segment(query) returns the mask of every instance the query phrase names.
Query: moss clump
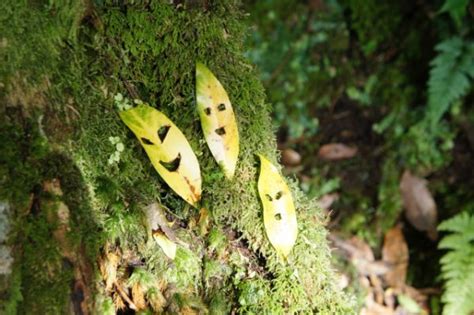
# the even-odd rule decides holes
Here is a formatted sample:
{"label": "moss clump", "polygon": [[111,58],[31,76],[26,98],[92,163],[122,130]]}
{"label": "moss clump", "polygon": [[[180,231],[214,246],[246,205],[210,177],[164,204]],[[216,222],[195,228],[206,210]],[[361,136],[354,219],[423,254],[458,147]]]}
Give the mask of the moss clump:
{"label": "moss clump", "polygon": [[[7,2],[8,22],[1,20],[2,26],[23,22],[31,14],[28,37],[45,43],[36,57],[43,55],[53,62],[50,67],[37,66],[37,60],[27,57],[33,48],[12,39],[22,37],[21,31],[13,30],[4,36],[25,53],[13,59],[12,69],[24,67],[30,76],[46,75],[51,83],[44,92],[47,102],[41,110],[30,112],[34,122],[42,115],[42,126],[51,151],[59,151],[68,156],[73,166],[65,167],[59,159],[44,160],[35,155],[39,175],[20,174],[27,188],[51,175],[50,169],[57,170],[65,180],[64,198],[74,211],[72,236],[77,244],[84,244],[92,261],[98,260],[99,253],[115,257],[107,275],[116,284],[106,289],[107,277],[96,281],[102,287],[91,308],[110,308],[110,295],[116,308],[132,307],[125,297],[141,281],[128,281],[137,263],[157,282],[144,304],[150,309],[178,313],[188,310],[266,314],[309,313],[351,313],[348,301],[335,287],[321,214],[315,205],[300,193],[295,183],[290,183],[296,202],[299,224],[299,237],[288,264],[283,265],[266,239],[262,221],[262,211],[256,188],[258,166],[254,153],[262,153],[276,163],[277,151],[269,114],[271,110],[255,71],[243,56],[244,16],[237,1],[197,1],[172,4],[167,1],[153,1],[142,4],[115,5],[111,0],[85,5],[78,1],[64,7],[39,6],[31,13],[31,4]],[[131,99],[140,98],[164,112],[185,134],[199,159],[204,181],[203,203],[209,211],[211,232],[208,237],[198,226],[198,213],[175,195],[157,175],[137,141],[121,122],[114,107],[114,96],[121,92]],[[17,237],[28,260],[16,262],[22,266],[22,291],[25,301],[22,307],[25,312],[54,313],[67,303],[67,295],[71,274],[59,265],[58,244],[46,242],[54,226],[43,220],[41,211],[37,218],[30,214],[18,220],[31,230],[28,238]],[[203,140],[195,105],[194,69],[196,60],[204,61],[224,85],[234,106],[240,130],[241,150],[235,178],[227,182]],[[156,200],[175,224],[173,229],[180,241],[176,259],[171,263],[146,231],[144,206]],[[37,299],[33,294],[48,284],[62,291],[51,310],[45,303],[57,296],[44,289],[44,299]],[[3,103],[10,107],[8,95],[12,94],[12,71],[2,72],[2,82],[6,82]],[[117,146],[108,140],[112,137],[124,145],[119,161],[108,163]],[[48,263],[54,265],[53,272],[46,275],[38,267]],[[46,248],[49,259],[28,249]],[[38,278],[42,280],[30,290],[23,286]],[[39,30],[45,24],[53,29],[49,34]],[[17,166],[7,164],[14,157],[8,157],[6,169],[12,171]],[[15,123],[12,130],[26,130]],[[68,16],[59,23],[57,14]],[[19,5],[17,13],[9,9]],[[123,287],[124,293],[113,290]],[[13,47],[6,54],[12,56]]]}

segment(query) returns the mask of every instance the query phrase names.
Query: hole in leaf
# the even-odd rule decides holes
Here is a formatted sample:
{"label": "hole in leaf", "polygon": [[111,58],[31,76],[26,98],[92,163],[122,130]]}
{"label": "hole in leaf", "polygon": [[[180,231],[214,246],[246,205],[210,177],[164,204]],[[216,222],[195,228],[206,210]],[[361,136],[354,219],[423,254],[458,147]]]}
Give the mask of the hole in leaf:
{"label": "hole in leaf", "polygon": [[274,215],[276,216],[274,216],[277,221],[278,219],[278,221],[282,219],[282,217],[280,213],[276,214]]}
{"label": "hole in leaf", "polygon": [[204,111],[205,113],[205,114],[209,116],[211,113],[211,109],[212,108],[208,107],[207,108],[206,107]]}
{"label": "hole in leaf", "polygon": [[223,127],[221,127],[215,130],[215,132],[219,135],[221,136],[225,134],[226,132],[225,133],[225,128]]}
{"label": "hole in leaf", "polygon": [[222,103],[218,105],[218,110],[220,111],[224,111],[226,108],[225,104],[223,103]]}
{"label": "hole in leaf", "polygon": [[144,144],[151,145],[155,144],[148,139],[143,137],[142,137],[141,140]]}
{"label": "hole in leaf", "polygon": [[282,197],[283,193],[284,192],[280,191],[275,195],[275,199],[278,200]]}
{"label": "hole in leaf", "polygon": [[273,198],[268,194],[265,195],[269,201],[273,201]]}
{"label": "hole in leaf", "polygon": [[163,125],[165,126],[161,126],[158,131],[158,136],[161,142],[163,143],[167,135],[170,128],[170,126],[168,125]]}
{"label": "hole in leaf", "polygon": [[169,162],[160,161],[159,163],[169,171],[172,172],[176,172],[179,167],[181,158],[181,154],[179,153],[177,157],[171,161]]}

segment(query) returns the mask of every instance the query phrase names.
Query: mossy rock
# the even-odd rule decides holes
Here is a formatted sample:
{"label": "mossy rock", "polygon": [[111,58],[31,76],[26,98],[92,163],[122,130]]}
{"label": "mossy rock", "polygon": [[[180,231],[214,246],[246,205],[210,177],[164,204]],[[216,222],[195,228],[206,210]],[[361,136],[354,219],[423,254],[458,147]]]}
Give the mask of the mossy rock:
{"label": "mossy rock", "polygon": [[[262,217],[262,208],[257,192],[258,161],[255,154],[260,152],[277,164],[278,154],[270,117],[271,106],[265,102],[265,95],[254,68],[244,57],[245,16],[238,1],[149,1],[117,5],[114,1],[17,2],[5,1],[0,4],[1,45],[0,57],[9,64],[0,71],[1,144],[7,153],[0,158],[1,198],[8,201],[13,210],[11,241],[14,245],[15,263],[10,279],[10,290],[2,295],[8,313],[53,314],[86,311],[103,314],[113,313],[118,309],[149,313],[222,313],[284,314],[299,313],[348,314],[354,312],[350,298],[338,290],[331,266],[323,215],[317,207],[301,193],[294,181],[289,180],[296,204],[299,226],[299,236],[287,263],[281,262],[265,235]],[[199,160],[203,177],[203,205],[208,211],[208,224],[204,223],[202,213],[188,205],[171,191],[155,171],[135,138],[120,120],[113,100],[118,92],[131,99],[138,98],[161,110],[184,132]],[[206,63],[226,88],[237,116],[241,150],[234,180],[226,180],[205,143],[196,111],[194,69],[198,60]],[[175,224],[171,228],[180,241],[174,261],[169,260],[153,240],[144,209],[155,201]],[[61,219],[51,220],[47,213],[56,210],[62,202],[69,210],[66,238],[58,238],[58,232],[65,223]],[[44,182],[59,178],[63,194],[50,196],[44,188]],[[108,159],[116,152],[116,138],[124,147],[116,159]],[[52,211],[47,209],[48,204],[57,205]]]}

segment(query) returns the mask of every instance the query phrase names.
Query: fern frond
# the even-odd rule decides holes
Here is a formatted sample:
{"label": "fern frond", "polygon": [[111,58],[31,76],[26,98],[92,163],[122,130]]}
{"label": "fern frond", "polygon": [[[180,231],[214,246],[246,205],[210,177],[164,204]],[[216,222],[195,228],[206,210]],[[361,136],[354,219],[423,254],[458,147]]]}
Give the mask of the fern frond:
{"label": "fern frond", "polygon": [[470,216],[467,212],[462,212],[454,217],[441,223],[438,228],[441,231],[452,232],[443,238],[439,244],[439,248],[449,250],[440,260],[441,266],[441,276],[445,283],[445,289],[442,297],[442,301],[445,305],[442,315],[467,315],[474,311],[474,216]]}
{"label": "fern frond", "polygon": [[427,118],[433,128],[453,103],[465,95],[470,91],[472,82],[471,81],[474,77],[474,43],[466,41],[459,37],[455,37],[446,40],[437,45],[435,49],[438,53],[434,60],[432,60],[431,65],[430,77],[428,83],[428,105]]}
{"label": "fern frond", "polygon": [[448,12],[453,20],[459,28],[460,24],[461,25],[462,20],[465,15],[467,11],[467,7],[469,3],[469,0],[445,0],[445,1],[440,11],[441,12]]}

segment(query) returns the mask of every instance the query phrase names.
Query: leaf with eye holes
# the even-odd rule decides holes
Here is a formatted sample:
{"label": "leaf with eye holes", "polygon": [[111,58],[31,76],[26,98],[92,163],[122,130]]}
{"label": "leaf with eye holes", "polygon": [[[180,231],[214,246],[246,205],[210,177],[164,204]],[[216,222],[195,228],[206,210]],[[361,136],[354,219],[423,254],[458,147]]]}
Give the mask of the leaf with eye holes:
{"label": "leaf with eye holes", "polygon": [[267,235],[271,243],[279,255],[286,259],[295,243],[297,236],[297,221],[295,208],[290,190],[276,167],[272,164],[262,155],[258,155],[260,159],[260,172],[258,182],[258,191],[263,205],[264,215],[264,224]]}
{"label": "leaf with eye holes", "polygon": [[201,177],[199,163],[186,138],[178,128],[171,120],[162,113],[154,108],[144,104],[141,104],[134,108],[119,113],[122,120],[133,132],[139,140],[151,161],[154,167],[167,184],[181,197],[195,207],[201,196]]}
{"label": "leaf with eye holes", "polygon": [[225,90],[221,84],[209,69],[201,63],[196,63],[196,87],[197,109],[200,116],[201,124],[205,138],[214,157],[223,170],[226,177],[230,180],[234,175],[239,152],[239,138],[238,129],[233,109],[228,96]]}

